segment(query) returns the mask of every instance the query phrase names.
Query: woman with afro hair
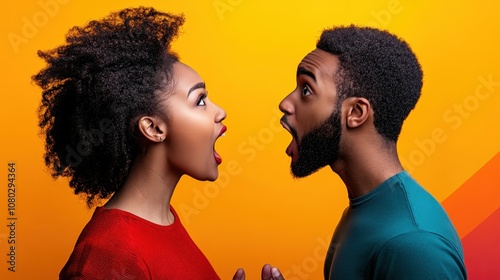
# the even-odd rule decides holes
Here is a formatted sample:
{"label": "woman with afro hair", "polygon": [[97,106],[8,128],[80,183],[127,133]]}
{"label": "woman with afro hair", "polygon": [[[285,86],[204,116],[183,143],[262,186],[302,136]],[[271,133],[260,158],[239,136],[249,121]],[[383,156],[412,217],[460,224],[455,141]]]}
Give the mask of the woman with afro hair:
{"label": "woman with afro hair", "polygon": [[61,279],[219,279],[212,266],[186,232],[170,202],[174,190],[182,175],[187,175],[199,180],[215,180],[218,176],[218,166],[222,160],[214,149],[215,142],[227,129],[222,123],[226,116],[226,112],[209,100],[204,82],[192,68],[180,62],[169,46],[184,21],[184,17],[160,12],[152,8],[139,7],[126,9],[112,13],[103,19],[91,21],[85,26],[71,28],[67,35],[65,44],[49,51],[39,51],[39,55],[48,65],[32,78],[42,90],[42,100],[39,110],[39,125],[46,142],[45,162],[54,178],[68,177],[76,195],[84,195],[89,208],[101,199],[110,199],[102,206],[96,207],[93,216],[81,233],[69,259],[59,275]]}

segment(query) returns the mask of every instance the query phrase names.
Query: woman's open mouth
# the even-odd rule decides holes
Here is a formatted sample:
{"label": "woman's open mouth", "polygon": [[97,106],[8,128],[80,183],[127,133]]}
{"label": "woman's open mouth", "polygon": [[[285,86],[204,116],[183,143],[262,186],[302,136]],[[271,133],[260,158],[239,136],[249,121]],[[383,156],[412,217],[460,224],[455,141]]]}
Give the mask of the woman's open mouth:
{"label": "woman's open mouth", "polygon": [[[222,163],[222,159],[220,155],[215,151],[215,142],[214,145],[214,151],[213,149],[214,158],[217,164],[220,165]],[[223,126],[220,131],[218,136],[217,139],[222,136],[224,136],[225,132],[226,132],[227,128],[226,126]]]}

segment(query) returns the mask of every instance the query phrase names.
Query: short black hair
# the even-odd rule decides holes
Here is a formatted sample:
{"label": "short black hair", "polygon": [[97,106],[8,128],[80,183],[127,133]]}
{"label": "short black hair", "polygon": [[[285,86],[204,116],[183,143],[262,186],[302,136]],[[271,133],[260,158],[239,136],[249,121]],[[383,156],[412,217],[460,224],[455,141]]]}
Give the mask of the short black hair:
{"label": "short black hair", "polygon": [[423,74],[419,62],[407,43],[397,36],[385,31],[369,27],[362,27],[352,25],[336,27],[323,31],[317,43],[317,48],[335,55],[339,58],[339,67],[335,78],[338,85],[337,89],[340,102],[348,97],[364,97],[371,103],[374,113],[374,124],[379,134],[387,140],[396,142],[399,136],[404,121],[415,106],[421,94]]}
{"label": "short black hair", "polygon": [[131,165],[141,151],[136,132],[136,121],[143,115],[159,115],[159,91],[168,89],[171,83],[173,64],[178,61],[178,56],[170,50],[170,43],[177,35],[179,28],[184,22],[184,15],[174,15],[158,11],[150,7],[125,8],[101,19],[91,21],[85,26],[71,28],[66,36],[66,44],[47,51],[38,51],[38,55],[46,62],[47,66],[31,78],[42,90],[42,100],[38,111],[40,132],[45,138],[45,162],[54,178],[69,177],[71,186],[75,193],[85,196],[89,208],[97,200],[108,197],[122,186],[129,173]]}

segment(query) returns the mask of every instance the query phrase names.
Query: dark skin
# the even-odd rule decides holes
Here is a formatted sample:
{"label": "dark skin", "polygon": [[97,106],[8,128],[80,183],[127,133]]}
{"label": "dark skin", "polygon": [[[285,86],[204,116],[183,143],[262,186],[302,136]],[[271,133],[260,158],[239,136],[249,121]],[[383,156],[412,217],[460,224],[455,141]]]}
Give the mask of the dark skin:
{"label": "dark skin", "polygon": [[[403,170],[398,158],[395,142],[388,141],[377,132],[373,122],[374,114],[371,104],[367,99],[359,97],[350,97],[343,100],[340,105],[341,136],[338,157],[328,165],[331,169],[341,177],[348,191],[349,197],[354,198],[368,193],[387,179]],[[306,134],[321,124],[333,111],[338,104],[337,86],[335,82],[335,74],[338,69],[339,62],[337,56],[316,48],[306,56],[299,64],[297,74],[297,88],[282,100],[279,106],[280,110],[284,113],[287,123],[297,131],[298,141]],[[294,159],[296,154],[292,153],[292,161],[301,159]],[[290,130],[288,125],[284,124],[285,129]],[[309,87],[305,95],[304,87]],[[296,149],[294,145],[292,140],[292,150]]]}
{"label": "dark skin", "polygon": [[[297,75],[297,87],[279,103],[279,108],[284,114],[285,121],[282,122],[283,127],[291,133],[293,138],[287,152],[291,157],[292,165],[301,160],[298,151],[301,139],[306,135],[323,124],[336,108],[340,107],[339,111],[341,134],[339,146],[331,148],[338,149],[337,156],[328,164],[333,172],[339,175],[346,187],[350,198],[356,198],[368,193],[389,178],[403,170],[397,154],[396,143],[385,139],[377,131],[374,125],[374,112],[370,103],[366,98],[356,97],[345,98],[339,102],[335,75],[339,67],[338,57],[320,49],[315,49],[305,56],[298,66]],[[261,280],[282,280],[284,276],[273,277],[270,265],[266,264],[262,270]],[[232,280],[245,280],[245,275],[243,270],[239,269]]]}
{"label": "dark skin", "polygon": [[[265,264],[262,269],[261,274],[261,279],[264,280],[284,280],[283,276],[282,276],[280,271],[275,267],[273,267],[269,264]],[[240,268],[237,271],[233,277],[233,280],[245,280],[245,274],[244,270]]]}

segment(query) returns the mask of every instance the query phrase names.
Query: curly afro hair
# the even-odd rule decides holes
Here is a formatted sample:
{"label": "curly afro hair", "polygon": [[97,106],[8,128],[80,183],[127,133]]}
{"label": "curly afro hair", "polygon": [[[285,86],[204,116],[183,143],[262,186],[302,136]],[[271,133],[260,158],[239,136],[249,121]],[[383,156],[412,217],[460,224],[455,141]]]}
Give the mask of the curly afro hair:
{"label": "curly afro hair", "polygon": [[406,42],[392,34],[384,31],[368,27],[360,27],[352,25],[345,27],[340,27],[324,30],[316,46],[320,49],[338,56],[339,60],[339,69],[336,74],[338,96],[341,101],[348,97],[364,97],[372,104],[374,115],[374,125],[380,135],[390,141],[396,142],[399,136],[404,121],[415,106],[421,94],[423,74],[418,60]]}
{"label": "curly afro hair", "polygon": [[46,67],[31,78],[42,90],[42,100],[38,111],[40,132],[45,138],[45,163],[49,168],[54,179],[61,176],[70,178],[70,187],[74,189],[74,193],[85,197],[89,207],[101,198],[107,198],[121,187],[129,173],[132,163],[141,151],[137,138],[135,121],[143,115],[159,115],[159,90],[167,90],[172,83],[172,65],[179,60],[177,55],[170,51],[170,43],[177,35],[179,28],[184,22],[184,16],[159,12],[152,8],[140,7],[126,9],[113,13],[102,19],[89,22],[86,26],[71,28],[66,36],[66,44],[51,50],[38,52],[39,56],[47,63]]}

